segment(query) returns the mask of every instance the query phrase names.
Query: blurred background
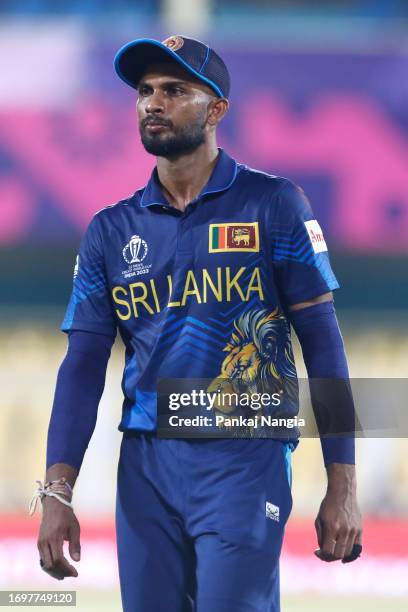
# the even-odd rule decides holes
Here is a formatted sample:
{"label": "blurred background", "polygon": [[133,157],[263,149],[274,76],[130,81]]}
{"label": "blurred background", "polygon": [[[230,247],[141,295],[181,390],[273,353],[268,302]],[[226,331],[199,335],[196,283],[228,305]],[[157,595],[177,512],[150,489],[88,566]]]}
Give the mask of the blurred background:
{"label": "blurred background", "polygon": [[[304,187],[329,243],[333,267],[342,287],[335,297],[353,378],[408,378],[408,0],[399,0],[167,0],[0,0],[0,256],[1,260],[0,377],[0,588],[78,589],[78,610],[120,610],[114,529],[115,478],[121,434],[117,430],[121,408],[120,378],[124,362],[121,341],[116,341],[95,432],[77,484],[74,501],[82,528],[82,555],[79,578],[57,583],[40,571],[35,539],[41,514],[28,518],[27,505],[37,478],[44,478],[45,442],[57,371],[66,349],[66,337],[58,331],[70,293],[74,261],[82,233],[96,210],[127,196],[145,184],[155,161],[140,146],[135,111],[136,94],[116,77],[111,64],[116,51],[123,43],[138,37],[166,38],[177,33],[198,37],[213,45],[226,61],[232,74],[231,112],[220,129],[220,144],[239,160],[273,174],[287,176]],[[326,488],[319,441],[304,440],[294,454],[293,514],[288,525],[282,560],[282,610],[407,610],[408,603],[408,483],[407,441],[399,437],[358,439],[358,478],[360,502],[365,515],[364,557],[349,566],[322,563],[312,556],[316,544],[313,522]],[[298,372],[305,373],[298,350]]]}

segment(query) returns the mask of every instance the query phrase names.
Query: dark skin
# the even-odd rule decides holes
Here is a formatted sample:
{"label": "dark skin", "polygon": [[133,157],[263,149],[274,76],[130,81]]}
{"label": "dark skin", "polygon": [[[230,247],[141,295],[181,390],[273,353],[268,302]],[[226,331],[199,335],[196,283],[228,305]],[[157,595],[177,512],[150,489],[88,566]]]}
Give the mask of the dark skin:
{"label": "dark skin", "polygon": [[[43,514],[37,544],[40,556],[44,564],[43,569],[55,579],[61,580],[67,577],[77,577],[78,573],[75,567],[69,563],[63,552],[63,542],[68,540],[70,557],[75,561],[80,561],[80,526],[73,510],[56,499],[48,496],[42,500]],[[46,472],[45,481],[55,480],[65,476],[70,485],[74,486],[78,473],[76,469],[69,465],[60,463],[52,465]]]}
{"label": "dark skin", "polygon": [[[139,123],[155,138],[163,139],[170,138],[178,128],[188,125],[200,119],[204,126],[204,141],[194,152],[170,157],[157,157],[158,174],[164,195],[175,208],[184,211],[187,205],[198,196],[208,181],[216,163],[218,155],[216,128],[227,112],[229,104],[226,99],[217,97],[211,89],[174,64],[151,65],[140,80],[137,107]],[[354,465],[332,463],[327,468],[327,490],[316,519],[315,524],[319,548],[314,554],[323,561],[340,560],[350,554],[354,543],[361,543],[362,522],[356,496],[356,477]],[[37,543],[44,570],[58,580],[79,575],[76,569],[63,554],[63,541],[69,541],[69,553],[72,560],[80,561],[80,526],[73,510],[53,498],[45,497],[43,501],[43,515]],[[50,481],[64,476],[73,488],[79,472],[74,467],[61,463],[51,466],[46,473],[45,480]],[[289,310],[296,310],[309,307],[315,304],[333,299],[332,293],[326,293],[310,300],[293,305]]]}
{"label": "dark skin", "polygon": [[[173,158],[157,157],[157,168],[164,195],[175,208],[184,211],[189,202],[196,198],[208,181],[216,163],[218,155],[216,136],[216,127],[228,111],[229,103],[225,98],[218,98],[210,87],[206,86],[175,64],[159,64],[150,66],[141,79],[138,90],[137,110],[139,125],[145,120],[170,123],[175,127],[187,125],[196,120],[197,116],[204,117],[205,126],[204,130],[205,142],[193,152]],[[156,134],[156,138],[165,139],[171,137],[175,130],[170,127],[164,127]]]}

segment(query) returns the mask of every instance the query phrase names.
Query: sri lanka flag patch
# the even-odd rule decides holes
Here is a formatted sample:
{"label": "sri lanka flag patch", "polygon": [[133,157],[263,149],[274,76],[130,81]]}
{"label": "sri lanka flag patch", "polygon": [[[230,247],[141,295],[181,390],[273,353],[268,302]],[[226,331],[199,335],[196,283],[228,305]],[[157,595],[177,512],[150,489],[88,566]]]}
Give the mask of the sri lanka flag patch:
{"label": "sri lanka flag patch", "polygon": [[246,251],[259,252],[259,235],[258,222],[246,223],[239,222],[237,223],[228,223],[210,224],[209,229],[209,253],[228,252],[242,252]]}

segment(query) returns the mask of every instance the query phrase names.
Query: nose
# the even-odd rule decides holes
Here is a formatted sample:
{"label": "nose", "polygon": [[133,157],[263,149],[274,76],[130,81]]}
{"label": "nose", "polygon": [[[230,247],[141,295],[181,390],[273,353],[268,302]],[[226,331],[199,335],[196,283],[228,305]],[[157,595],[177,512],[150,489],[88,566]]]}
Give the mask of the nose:
{"label": "nose", "polygon": [[158,114],[163,113],[164,109],[164,101],[160,91],[156,90],[149,96],[145,109],[147,114]]}

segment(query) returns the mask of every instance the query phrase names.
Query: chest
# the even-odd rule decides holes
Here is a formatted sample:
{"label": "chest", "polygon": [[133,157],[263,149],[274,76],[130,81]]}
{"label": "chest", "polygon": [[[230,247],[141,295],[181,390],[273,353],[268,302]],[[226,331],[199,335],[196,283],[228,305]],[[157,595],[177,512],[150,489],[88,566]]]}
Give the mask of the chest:
{"label": "chest", "polygon": [[141,280],[153,279],[160,284],[170,274],[192,271],[196,274],[207,273],[211,275],[222,273],[229,268],[231,272],[243,268],[250,270],[257,262],[267,266],[270,259],[271,240],[267,230],[264,207],[253,201],[244,200],[236,202],[209,199],[190,204],[184,213],[167,209],[161,206],[153,206],[141,211],[136,209],[129,210],[121,222],[111,229],[109,243],[105,245],[105,257],[108,281],[111,286]]}

